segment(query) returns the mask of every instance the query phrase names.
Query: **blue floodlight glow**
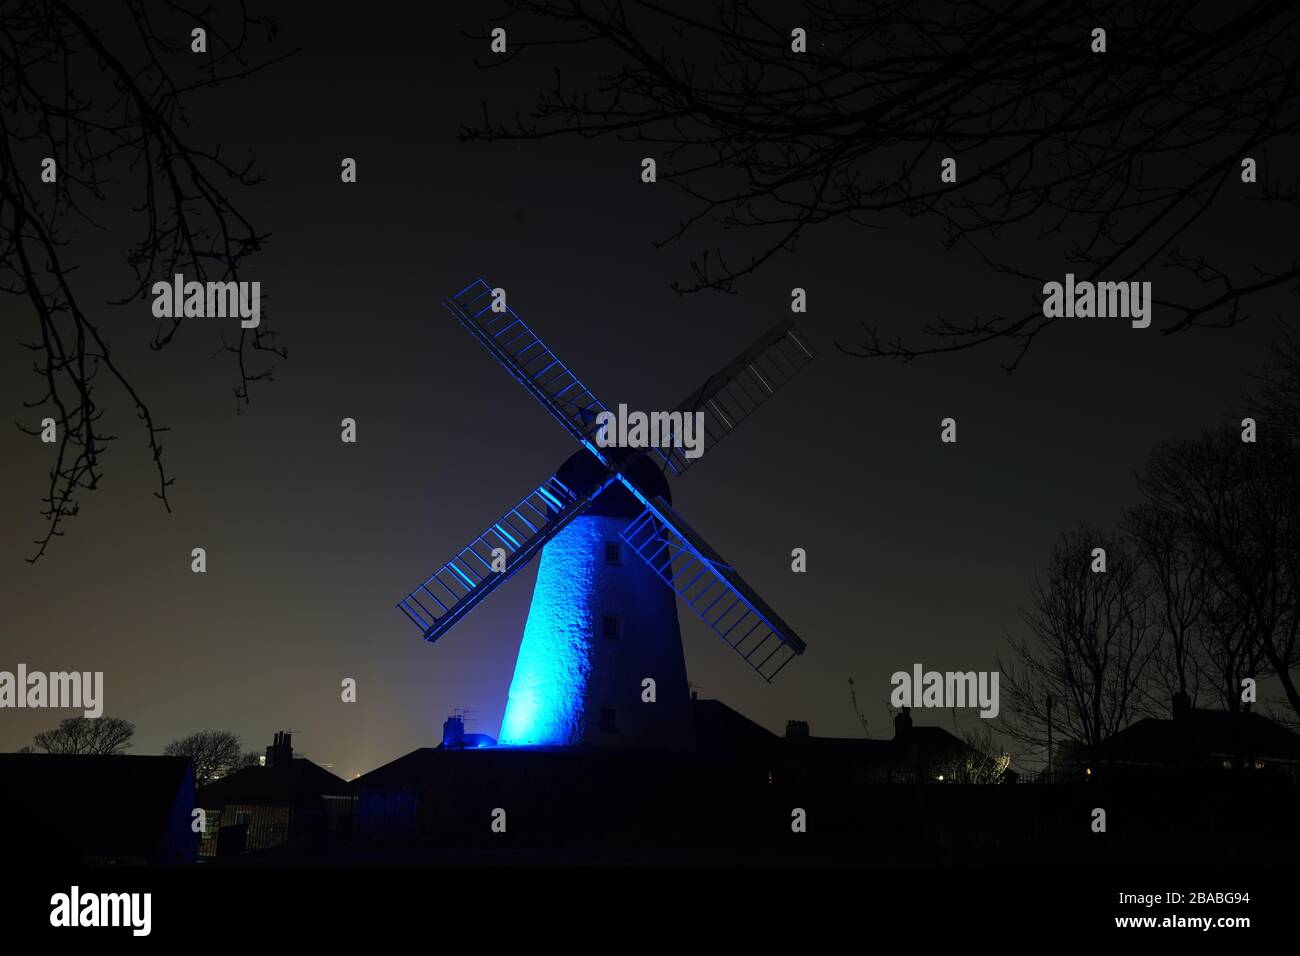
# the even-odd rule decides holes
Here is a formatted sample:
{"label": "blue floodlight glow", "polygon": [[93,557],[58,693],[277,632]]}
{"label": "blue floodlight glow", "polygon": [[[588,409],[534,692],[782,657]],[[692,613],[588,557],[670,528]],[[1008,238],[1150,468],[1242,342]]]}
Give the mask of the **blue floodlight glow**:
{"label": "blue floodlight glow", "polygon": [[499,746],[565,745],[578,741],[583,734],[584,698],[590,676],[591,611],[593,537],[601,533],[590,519],[579,518],[544,547],[499,736]]}
{"label": "blue floodlight glow", "polygon": [[[690,703],[674,592],[650,564],[638,559],[610,563],[609,547],[641,512],[641,506],[612,478],[595,494],[589,511],[578,516],[541,549],[539,568],[498,738],[501,747],[649,747],[673,749],[689,745],[692,734]],[[642,694],[645,675],[654,675],[657,689],[655,707],[645,708]]]}

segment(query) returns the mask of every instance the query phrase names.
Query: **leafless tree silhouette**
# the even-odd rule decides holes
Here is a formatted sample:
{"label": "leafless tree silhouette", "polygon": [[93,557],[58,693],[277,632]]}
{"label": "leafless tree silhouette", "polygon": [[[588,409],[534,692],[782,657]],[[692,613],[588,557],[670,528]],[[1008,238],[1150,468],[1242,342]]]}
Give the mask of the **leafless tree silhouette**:
{"label": "leafless tree silhouette", "polygon": [[1269,362],[1264,371],[1257,376],[1257,389],[1249,398],[1249,408],[1260,420],[1263,428],[1292,443],[1300,442],[1300,328],[1284,327],[1271,346]]}
{"label": "leafless tree silhouette", "polygon": [[1244,443],[1238,431],[1230,428],[1206,433],[1201,438],[1162,445],[1139,480],[1147,504],[1190,532],[1186,546],[1207,563],[1205,594],[1210,627],[1203,632],[1203,653],[1216,691],[1228,710],[1240,710],[1243,677],[1277,676],[1291,710],[1300,718],[1300,690],[1291,671],[1300,664],[1300,451],[1277,438]]}
{"label": "leafless tree silhouette", "polygon": [[[1138,559],[1122,539],[1084,526],[1064,536],[1052,552],[1044,580],[1034,581],[1027,605],[1021,610],[1030,636],[1012,640],[1012,662],[999,665],[1004,690],[1016,721],[1006,729],[1009,735],[1025,744],[1042,746],[1046,739],[1047,699],[1057,702],[1052,716],[1058,740],[1070,740],[1085,748],[1092,759],[1101,757],[1103,742],[1133,719],[1155,647],[1152,604]],[[1093,571],[1094,548],[1105,549],[1106,572]]]}
{"label": "leafless tree silhouette", "polygon": [[130,747],[135,730],[134,725],[128,721],[113,717],[87,718],[83,716],[64,719],[55,729],[37,734],[34,739],[35,746],[50,754],[84,754],[107,755],[120,754]]}
{"label": "leafless tree silhouette", "polygon": [[256,764],[258,755],[254,752],[243,752],[240,736],[226,731],[201,731],[167,744],[163,751],[164,755],[189,757],[193,766],[196,786],[203,786],[242,768]]}
{"label": "leafless tree silhouette", "polygon": [[954,718],[954,734],[965,746],[961,751],[947,753],[930,768],[944,783],[990,785],[1006,783],[1010,779],[1008,772],[1011,768],[1012,756],[1006,752],[994,733],[982,724],[963,732],[958,729]]}
{"label": "leafless tree silhouette", "polygon": [[[1151,501],[1143,501],[1125,513],[1122,528],[1135,549],[1151,587],[1160,638],[1152,661],[1154,685],[1158,684],[1159,698],[1150,701],[1153,710],[1162,714],[1169,713],[1176,695],[1182,693],[1194,705],[1202,688],[1203,674],[1201,650],[1215,631],[1214,622],[1218,620],[1213,602],[1211,572],[1212,556],[1181,514]],[[1210,685],[1217,690],[1223,683],[1215,679]]]}
{"label": "leafless tree silhouette", "polygon": [[[552,65],[554,80],[529,113],[502,122],[484,104],[482,123],[462,129],[462,140],[490,142],[560,136],[613,137],[644,145],[659,162],[659,178],[685,193],[693,211],[658,244],[682,240],[708,221],[757,236],[758,250],[732,265],[716,246],[691,260],[692,279],[675,288],[729,290],[823,223],[844,222],[880,227],[903,215],[933,222],[947,247],[966,246],[992,269],[1041,283],[1061,274],[1035,275],[1023,254],[1041,246],[1085,279],[1124,280],[1167,268],[1180,279],[1156,284],[1157,324],[1165,332],[1236,324],[1249,297],[1300,280],[1294,245],[1279,251],[1276,262],[1233,270],[1194,247],[1221,205],[1256,200],[1289,213],[1300,195],[1270,160],[1293,155],[1300,126],[1300,6],[1288,0],[1210,6],[1196,1],[974,4],[963,0],[897,0],[872,4],[811,0],[802,7],[751,0],[726,0],[714,8],[639,0],[508,0],[509,55],[483,61],[499,67],[541,47]],[[909,358],[1009,342],[1011,372],[1040,334],[1054,323],[1028,295],[1025,312],[934,320],[914,339],[885,335],[864,322],[863,341],[843,350],[856,356]],[[591,47],[592,61],[607,63],[595,83],[554,66],[555,47]],[[958,158],[958,182],[940,182],[940,158]],[[1257,160],[1259,183],[1242,183],[1243,158]],[[1092,30],[1107,30],[1107,53],[1092,52]],[[792,29],[806,29],[807,52],[792,52]]]}
{"label": "leafless tree silhouette", "polygon": [[[25,407],[48,411],[57,424],[57,451],[42,512],[48,523],[30,561],[38,560],[78,510],[82,493],[98,487],[105,450],[116,437],[102,429],[101,418],[117,402],[135,411],[157,470],[157,495],[170,510],[161,436],[165,429],[103,330],[101,311],[80,288],[70,239],[80,226],[106,233],[98,217],[114,202],[129,202],[137,234],[124,251],[135,278],[115,305],[145,299],[152,283],[183,271],[191,280],[237,281],[243,261],[266,240],[229,196],[230,187],[256,183],[250,164],[230,162],[218,148],[191,141],[184,107],[196,93],[251,74],[283,57],[254,56],[254,48],[276,39],[275,21],[248,13],[243,3],[215,6],[168,0],[121,0],[115,4],[76,5],[58,0],[0,0],[0,289],[29,303],[35,332],[22,343],[33,352],[42,390]],[[236,410],[248,403],[250,383],[270,378],[275,356],[286,354],[266,323],[222,343],[234,361]],[[162,350],[180,334],[185,319],[177,316],[158,329],[150,348]],[[44,156],[56,160],[57,180],[48,184],[41,177]],[[192,53],[193,29],[205,29],[207,53]],[[27,421],[18,426],[32,435],[41,433]]]}

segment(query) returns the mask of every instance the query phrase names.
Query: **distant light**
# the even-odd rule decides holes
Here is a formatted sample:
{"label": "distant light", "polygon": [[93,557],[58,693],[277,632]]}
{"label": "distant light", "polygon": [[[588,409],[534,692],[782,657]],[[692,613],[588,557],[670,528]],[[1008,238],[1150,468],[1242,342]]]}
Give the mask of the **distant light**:
{"label": "distant light", "polygon": [[266,763],[266,758],[264,754],[259,756],[258,761],[258,765],[264,767]]}
{"label": "distant light", "polygon": [[1091,768],[1086,768],[1085,772],[1089,777],[1092,773],[1092,772]]}
{"label": "distant light", "polygon": [[939,774],[937,778],[937,780],[941,782],[945,779],[943,774]]}

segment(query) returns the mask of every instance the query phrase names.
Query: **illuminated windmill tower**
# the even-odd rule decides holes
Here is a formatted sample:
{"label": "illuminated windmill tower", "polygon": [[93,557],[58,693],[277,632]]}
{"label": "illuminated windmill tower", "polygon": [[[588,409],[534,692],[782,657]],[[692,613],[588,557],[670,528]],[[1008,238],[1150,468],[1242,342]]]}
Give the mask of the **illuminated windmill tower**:
{"label": "illuminated windmill tower", "polygon": [[[669,748],[689,742],[692,736],[688,685],[674,594],[650,565],[631,554],[621,536],[645,509],[623,485],[615,481],[593,498],[590,505],[544,546],[499,737],[500,745],[572,743]],[[555,474],[568,490],[593,489],[600,481],[600,464],[585,450],[578,451]],[[637,485],[669,501],[667,479],[644,455],[627,467]],[[644,678],[653,679],[654,704],[642,702]]]}
{"label": "illuminated windmill tower", "polygon": [[[541,551],[541,561],[499,737],[501,746],[531,745],[678,748],[690,745],[691,717],[676,601],[679,597],[768,682],[806,645],[672,507],[666,474],[681,475],[694,461],[680,448],[612,448],[599,445],[597,418],[606,408],[510,308],[494,309],[493,287],[480,278],[442,303],[581,446],[560,468],[397,605],[433,642]],[[777,324],[676,407],[679,413],[703,412],[705,448],[711,448],[812,359],[812,352],[788,319]]]}

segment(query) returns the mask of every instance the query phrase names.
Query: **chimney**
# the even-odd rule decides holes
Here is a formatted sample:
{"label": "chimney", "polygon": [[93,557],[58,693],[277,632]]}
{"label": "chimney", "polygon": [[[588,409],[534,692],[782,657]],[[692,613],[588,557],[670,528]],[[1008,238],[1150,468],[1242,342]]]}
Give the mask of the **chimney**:
{"label": "chimney", "polygon": [[462,717],[458,715],[451,715],[443,724],[443,748],[448,749],[460,748],[464,746],[464,722]]}
{"label": "chimney", "polygon": [[1180,724],[1184,723],[1190,710],[1190,700],[1188,696],[1185,692],[1180,690],[1174,694],[1172,705],[1173,718],[1176,723]]}
{"label": "chimney", "polygon": [[895,732],[894,739],[900,741],[909,738],[912,725],[912,721],[909,708],[904,705],[894,719]]}
{"label": "chimney", "polygon": [[790,740],[807,740],[809,737],[809,726],[807,721],[797,720],[788,720],[786,726],[785,737]]}
{"label": "chimney", "polygon": [[265,767],[289,766],[293,758],[293,752],[291,744],[291,732],[278,732],[274,735],[273,744],[266,749]]}

